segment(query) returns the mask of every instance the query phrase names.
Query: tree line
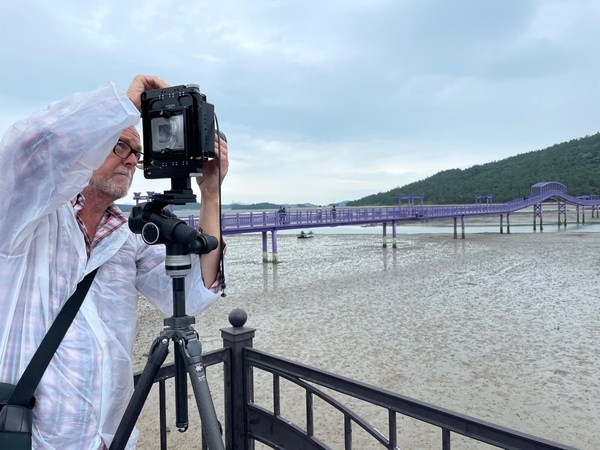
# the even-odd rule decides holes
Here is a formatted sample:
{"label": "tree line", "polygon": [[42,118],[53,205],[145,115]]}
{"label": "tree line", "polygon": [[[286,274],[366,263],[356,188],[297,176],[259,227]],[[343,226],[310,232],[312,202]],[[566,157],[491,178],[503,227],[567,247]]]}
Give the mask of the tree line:
{"label": "tree line", "polygon": [[346,206],[392,206],[398,204],[398,195],[424,194],[424,203],[433,204],[465,204],[474,203],[477,195],[493,195],[493,203],[502,203],[529,195],[531,186],[539,182],[557,181],[565,185],[569,194],[574,196],[590,194],[600,194],[600,133],[558,144],[542,150],[533,151],[481,165],[476,165],[466,169],[452,169],[443,171],[425,179],[349,202]]}

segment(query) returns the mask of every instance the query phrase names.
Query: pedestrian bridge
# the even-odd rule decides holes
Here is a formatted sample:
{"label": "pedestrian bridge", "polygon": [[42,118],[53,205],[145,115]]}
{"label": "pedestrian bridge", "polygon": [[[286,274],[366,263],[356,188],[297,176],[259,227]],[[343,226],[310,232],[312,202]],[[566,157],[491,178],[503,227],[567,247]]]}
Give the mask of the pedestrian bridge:
{"label": "pedestrian bridge", "polygon": [[558,182],[536,183],[531,189],[531,195],[500,204],[486,203],[475,203],[470,205],[434,206],[415,205],[414,201],[407,204],[393,207],[349,208],[339,208],[334,212],[330,209],[320,213],[315,209],[300,209],[287,212],[286,216],[279,215],[277,211],[232,213],[222,214],[222,230],[224,235],[245,233],[262,232],[306,228],[331,227],[349,225],[369,225],[385,223],[412,222],[446,219],[464,219],[470,217],[493,215],[506,216],[508,227],[511,213],[528,208],[534,207],[534,227],[538,218],[542,227],[542,203],[548,200],[558,201],[558,211],[561,222],[566,223],[566,204],[575,205],[584,222],[586,209],[597,216],[600,200],[596,195],[576,197],[567,194],[565,186]]}
{"label": "pedestrian bridge", "polygon": [[[383,224],[383,246],[387,247],[387,226],[392,226],[392,245],[396,248],[397,224],[409,222],[421,222],[448,219],[454,219],[454,238],[458,238],[458,225],[460,220],[461,238],[465,239],[465,220],[474,217],[495,215],[499,217],[500,233],[504,233],[504,221],[506,221],[506,232],[510,234],[510,215],[515,212],[529,208],[533,209],[532,220],[533,230],[543,230],[543,203],[551,200],[556,203],[557,222],[559,226],[567,224],[567,204],[574,206],[577,214],[577,223],[581,220],[584,224],[586,211],[590,212],[592,217],[599,217],[600,199],[597,195],[572,196],[567,193],[567,187],[560,182],[541,182],[533,185],[529,196],[521,197],[506,203],[493,204],[491,195],[475,197],[475,203],[467,205],[453,205],[423,206],[423,195],[398,195],[399,205],[391,207],[349,208],[328,209],[321,211],[314,209],[299,209],[286,212],[285,216],[276,211],[246,212],[221,214],[221,228],[224,235],[262,232],[263,261],[267,262],[267,233],[271,231],[273,262],[277,262],[277,231],[311,228],[347,226],[365,226]],[[198,217],[192,215],[184,219],[190,226],[197,227]],[[135,201],[152,196],[149,191],[148,196],[134,195]],[[403,206],[402,200],[407,200]],[[414,202],[420,200],[420,205]]]}

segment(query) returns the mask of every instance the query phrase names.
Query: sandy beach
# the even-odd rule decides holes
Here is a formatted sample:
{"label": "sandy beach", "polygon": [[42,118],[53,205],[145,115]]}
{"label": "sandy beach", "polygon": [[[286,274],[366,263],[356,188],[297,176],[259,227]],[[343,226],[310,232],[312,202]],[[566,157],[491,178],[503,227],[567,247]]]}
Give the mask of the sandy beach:
{"label": "sandy beach", "polygon": [[[496,232],[468,234],[466,239],[453,239],[451,234],[398,234],[398,248],[382,248],[380,234],[320,234],[310,240],[298,240],[292,235],[279,237],[279,264],[262,264],[259,234],[228,237],[229,274],[227,296],[197,318],[197,326],[205,351],[221,347],[219,328],[228,326],[227,315],[238,306],[248,311],[248,325],[257,329],[254,347],[484,420],[583,449],[600,449],[600,323],[600,293],[598,248],[600,233],[572,231],[500,234]],[[399,417],[399,448],[440,448],[439,430]],[[136,371],[142,369],[150,343],[162,328],[162,317],[143,300],[140,304],[140,328],[135,354]],[[138,449],[158,449],[156,393],[150,395],[138,424],[141,434]],[[342,448],[340,417],[317,408],[317,432],[332,448]],[[199,423],[190,398],[190,429],[184,435],[175,431],[174,420],[169,418],[169,441],[174,449],[199,439]],[[302,393],[290,388],[282,411],[292,420],[302,420]],[[220,369],[211,368],[208,375],[218,414],[222,412]],[[353,405],[381,430],[386,430],[385,417],[363,405]],[[257,373],[257,402],[269,403],[269,378]],[[453,437],[453,449],[491,448]],[[354,448],[379,448],[356,432]],[[171,416],[174,402],[169,398],[168,412]]]}

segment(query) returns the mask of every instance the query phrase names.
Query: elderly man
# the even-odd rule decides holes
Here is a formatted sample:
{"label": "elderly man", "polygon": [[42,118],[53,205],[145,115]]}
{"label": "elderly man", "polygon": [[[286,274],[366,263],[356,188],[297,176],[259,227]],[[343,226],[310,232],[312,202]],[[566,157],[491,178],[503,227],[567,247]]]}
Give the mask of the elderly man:
{"label": "elderly man", "polygon": [[[139,120],[141,93],[146,90],[168,87],[165,82],[153,76],[135,76],[126,94],[119,93],[112,83],[88,93],[79,93],[55,103],[10,127],[0,143],[0,194],[3,210],[0,220],[0,293],[3,312],[0,316],[0,382],[16,383],[62,306],[86,274],[99,268],[85,301],[48,367],[36,392],[37,402],[33,410],[33,444],[35,449],[101,449],[109,446],[133,390],[131,354],[138,321],[138,291],[168,316],[172,311],[171,278],[164,272],[165,250],[163,246],[150,246],[128,229],[127,220],[113,202],[127,195],[141,150],[140,138],[133,125]],[[220,248],[208,254],[192,257],[192,270],[186,281],[188,314],[196,315],[220,297]],[[205,164],[198,182],[201,194],[200,225],[207,234],[219,236],[218,191],[228,168],[227,143],[215,143],[216,157]],[[134,432],[129,445],[134,445],[137,436]]]}

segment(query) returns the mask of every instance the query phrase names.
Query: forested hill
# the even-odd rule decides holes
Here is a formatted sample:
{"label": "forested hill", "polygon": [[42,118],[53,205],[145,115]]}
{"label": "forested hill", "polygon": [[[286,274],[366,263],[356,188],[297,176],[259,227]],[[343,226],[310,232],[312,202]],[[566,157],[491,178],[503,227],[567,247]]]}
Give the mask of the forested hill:
{"label": "forested hill", "polygon": [[529,195],[531,186],[538,182],[557,181],[566,185],[569,195],[600,194],[600,132],[593,135],[555,145],[546,149],[533,151],[498,161],[463,169],[453,169],[440,172],[423,180],[393,189],[387,192],[371,195],[354,201],[348,202],[347,206],[390,205],[398,205],[397,195],[402,194],[424,194],[424,202],[430,204],[467,204],[475,202],[475,196],[492,194],[494,203],[503,203],[521,197]]}

